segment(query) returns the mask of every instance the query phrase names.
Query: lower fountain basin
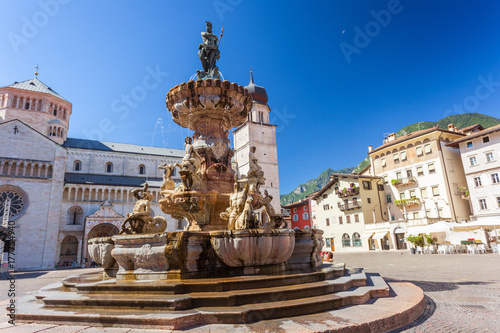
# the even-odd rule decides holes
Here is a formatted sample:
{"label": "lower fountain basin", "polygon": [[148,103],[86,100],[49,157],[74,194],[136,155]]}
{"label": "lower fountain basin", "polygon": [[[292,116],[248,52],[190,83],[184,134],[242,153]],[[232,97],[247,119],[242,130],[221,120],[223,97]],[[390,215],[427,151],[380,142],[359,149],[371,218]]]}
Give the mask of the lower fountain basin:
{"label": "lower fountain basin", "polygon": [[112,255],[112,251],[114,247],[114,242],[112,237],[100,237],[96,238],[93,238],[88,241],[88,252],[91,258],[100,266],[105,269],[106,275],[114,277],[118,268],[117,263],[115,259]]}
{"label": "lower fountain basin", "polygon": [[232,267],[250,267],[272,265],[276,265],[284,263],[290,258],[294,250],[295,242],[294,231],[290,229],[250,229],[246,230],[232,230],[216,231],[210,232],[210,240],[213,248],[218,258],[226,265]]}

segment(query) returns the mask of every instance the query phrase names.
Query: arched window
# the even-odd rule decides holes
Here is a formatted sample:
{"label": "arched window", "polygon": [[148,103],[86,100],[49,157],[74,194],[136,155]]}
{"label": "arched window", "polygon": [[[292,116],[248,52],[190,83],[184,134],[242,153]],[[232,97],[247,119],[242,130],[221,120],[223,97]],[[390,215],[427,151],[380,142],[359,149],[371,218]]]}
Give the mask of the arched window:
{"label": "arched window", "polygon": [[81,171],[81,161],[77,160],[74,163],[74,171]]}
{"label": "arched window", "polygon": [[294,222],[295,221],[298,221],[298,214],[293,214],[292,218]]}
{"label": "arched window", "polygon": [[25,109],[28,110],[30,109],[30,104],[31,103],[27,102],[25,104]]}
{"label": "arched window", "polygon": [[309,217],[308,212],[304,212],[303,215],[303,219],[305,220],[309,219]]}
{"label": "arched window", "polygon": [[113,171],[113,164],[111,162],[107,162],[109,163],[106,163],[106,165],[105,169],[107,173],[112,173]]}
{"label": "arched window", "polygon": [[68,211],[68,217],[67,224],[70,225],[78,225],[82,224],[83,212],[82,208],[78,206],[72,206]]}
{"label": "arched window", "polygon": [[356,232],[352,234],[353,242],[353,246],[356,247],[360,247],[362,246],[362,242],[360,236],[360,234]]}
{"label": "arched window", "polygon": [[342,237],[342,241],[343,247],[349,247],[351,246],[351,242],[349,234],[345,233],[344,233]]}
{"label": "arched window", "polygon": [[139,174],[144,175],[145,173],[145,166],[141,164],[140,166],[139,164]]}
{"label": "arched window", "polygon": [[53,111],[53,115],[56,116],[57,116],[57,109],[54,109]]}

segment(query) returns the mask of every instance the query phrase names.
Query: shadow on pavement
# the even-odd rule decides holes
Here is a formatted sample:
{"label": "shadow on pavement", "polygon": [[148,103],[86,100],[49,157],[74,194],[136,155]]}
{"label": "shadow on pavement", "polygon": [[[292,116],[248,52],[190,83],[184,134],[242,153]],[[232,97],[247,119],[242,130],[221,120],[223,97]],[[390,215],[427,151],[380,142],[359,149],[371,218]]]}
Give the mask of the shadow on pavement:
{"label": "shadow on pavement", "polygon": [[[16,280],[27,279],[40,277],[41,276],[47,274],[47,272],[16,272],[18,273],[14,273]],[[0,277],[0,280],[7,280],[7,275]]]}
{"label": "shadow on pavement", "polygon": [[388,282],[408,282],[413,284],[421,288],[424,292],[447,291],[458,289],[462,285],[484,285],[493,284],[490,282],[475,281],[453,282],[444,282],[424,281],[402,280],[401,279],[383,278]]}

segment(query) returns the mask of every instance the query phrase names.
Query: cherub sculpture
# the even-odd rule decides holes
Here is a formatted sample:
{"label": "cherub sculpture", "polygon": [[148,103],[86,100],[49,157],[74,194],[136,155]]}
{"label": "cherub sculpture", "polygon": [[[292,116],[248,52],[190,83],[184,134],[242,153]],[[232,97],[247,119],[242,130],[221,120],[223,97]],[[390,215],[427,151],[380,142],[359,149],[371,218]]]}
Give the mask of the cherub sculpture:
{"label": "cherub sculpture", "polygon": [[269,195],[266,189],[264,192],[263,204],[264,202],[264,213],[265,213],[267,217],[267,222],[261,227],[264,228],[278,228],[282,225],[283,221],[283,217],[279,214],[276,214],[275,210],[271,204],[273,197],[274,196]]}

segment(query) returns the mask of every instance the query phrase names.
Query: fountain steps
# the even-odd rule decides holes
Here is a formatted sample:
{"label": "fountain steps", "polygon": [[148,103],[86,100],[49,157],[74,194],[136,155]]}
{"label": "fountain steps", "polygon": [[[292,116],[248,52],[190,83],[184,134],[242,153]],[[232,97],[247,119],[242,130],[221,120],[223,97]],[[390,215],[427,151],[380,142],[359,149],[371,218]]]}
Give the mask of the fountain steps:
{"label": "fountain steps", "polygon": [[136,291],[134,297],[130,297],[130,291],[101,294],[91,293],[92,294],[59,293],[41,298],[46,306],[51,307],[101,307],[140,308],[178,310],[205,307],[227,307],[259,303],[270,302],[278,300],[282,301],[327,295],[342,291],[346,291],[352,288],[366,286],[366,274],[361,270],[348,270],[348,274],[343,277],[329,280],[274,287],[213,292],[214,291],[180,294],[163,293],[159,292],[154,294],[149,293],[143,294]]}
{"label": "fountain steps", "polygon": [[[331,280],[336,278],[345,279],[346,269],[344,263],[334,263],[332,264],[325,264],[314,272],[264,276],[246,276],[210,279],[199,279],[164,281],[152,281],[145,283],[134,281],[123,281],[115,282],[115,280],[102,281],[102,278],[95,274],[81,275],[67,278],[63,280],[63,286],[69,290],[84,294],[107,294],[124,293],[133,292],[143,294],[181,294],[207,292],[218,292],[279,287],[310,283]],[[349,273],[355,273],[355,270],[351,269]]]}
{"label": "fountain steps", "polygon": [[46,297],[40,296],[38,302],[23,307],[23,311],[17,316],[20,321],[32,321],[61,324],[75,324],[79,322],[97,326],[112,324],[116,326],[133,327],[143,326],[168,327],[174,329],[186,329],[194,326],[215,323],[236,324],[253,322],[263,320],[305,315],[338,309],[345,306],[364,304],[371,298],[389,296],[389,287],[381,277],[376,275],[367,275],[361,270],[348,269],[345,276],[328,280],[286,286],[216,292],[156,295],[152,294],[137,294],[132,297],[125,294],[80,294],[67,288],[48,288],[40,291]]}

